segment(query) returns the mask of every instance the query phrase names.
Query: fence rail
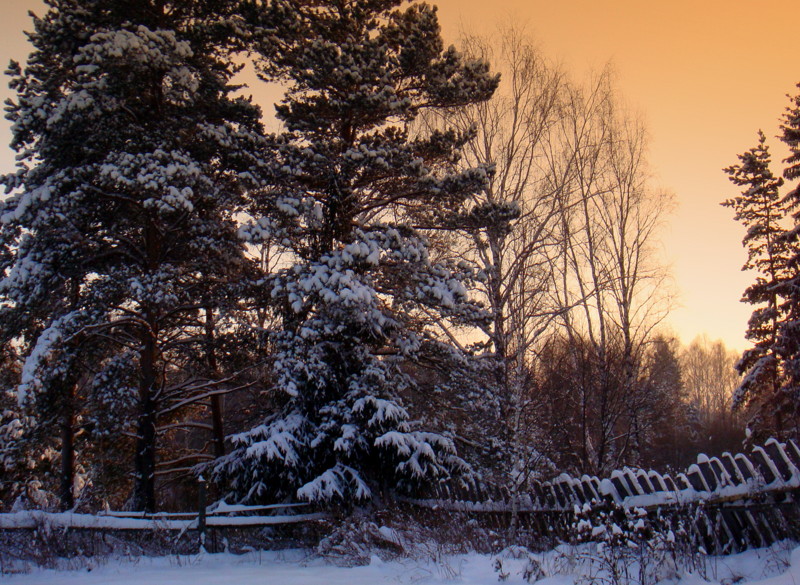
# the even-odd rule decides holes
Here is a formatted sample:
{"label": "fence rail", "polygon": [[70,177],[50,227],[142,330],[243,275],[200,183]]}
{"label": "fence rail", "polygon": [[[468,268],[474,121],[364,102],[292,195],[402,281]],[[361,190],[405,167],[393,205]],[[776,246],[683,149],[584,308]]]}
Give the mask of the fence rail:
{"label": "fence rail", "polygon": [[[24,511],[20,512],[0,514],[0,529],[36,529],[46,524],[51,527],[72,529],[121,530],[174,530],[183,531],[199,529],[199,517],[198,513],[178,514],[161,514],[144,517],[128,516],[117,513],[95,515],[74,513],[52,513],[40,511]],[[260,516],[237,516],[233,517],[213,516],[206,517],[206,526],[220,528],[233,528],[269,526],[317,521],[328,517],[323,513],[307,513],[308,514]]]}

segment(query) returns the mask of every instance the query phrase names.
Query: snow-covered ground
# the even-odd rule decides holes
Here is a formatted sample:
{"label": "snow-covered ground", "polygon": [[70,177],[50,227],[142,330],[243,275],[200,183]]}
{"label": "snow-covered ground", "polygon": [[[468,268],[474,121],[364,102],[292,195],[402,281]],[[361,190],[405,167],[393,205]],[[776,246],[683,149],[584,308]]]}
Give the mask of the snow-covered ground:
{"label": "snow-covered ground", "polygon": [[[499,582],[500,573],[495,567],[497,558],[478,554],[439,557],[433,553],[430,559],[404,559],[385,562],[376,557],[366,566],[348,568],[335,566],[299,551],[283,552],[255,552],[240,556],[225,554],[116,560],[90,563],[79,570],[50,570],[34,569],[27,573],[0,576],[0,581],[14,585],[314,585],[378,585],[383,583],[488,585]],[[708,558],[703,568],[691,573],[685,571],[679,576],[665,574],[662,583],[672,585],[698,585],[708,583],[727,585],[746,583],[762,585],[800,585],[800,548],[784,544],[767,549],[755,550],[732,556]],[[570,561],[570,556],[555,551],[536,556],[546,576],[537,582],[541,585],[570,585],[576,583],[608,583],[595,571]],[[506,555],[502,560],[502,572],[506,577],[504,583],[518,585],[525,583],[523,572],[527,561]]]}

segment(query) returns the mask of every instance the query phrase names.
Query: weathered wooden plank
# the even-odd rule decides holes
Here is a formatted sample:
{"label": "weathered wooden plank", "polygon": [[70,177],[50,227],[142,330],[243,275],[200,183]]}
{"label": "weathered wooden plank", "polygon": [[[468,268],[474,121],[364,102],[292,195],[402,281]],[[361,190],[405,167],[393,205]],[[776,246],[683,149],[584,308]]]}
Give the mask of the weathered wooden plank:
{"label": "weathered wooden plank", "polygon": [[541,483],[537,479],[530,483],[533,491],[533,498],[534,504],[538,507],[544,507],[547,505],[544,491]]}
{"label": "weathered wooden plank", "polygon": [[786,442],[784,450],[787,455],[800,474],[800,448],[795,441],[790,439]]}
{"label": "weathered wooden plank", "polygon": [[555,486],[560,493],[561,497],[560,501],[563,507],[571,509],[574,503],[575,498],[571,491],[570,487],[568,483],[562,480],[556,483]]}
{"label": "weathered wooden plank", "polygon": [[547,492],[550,497],[548,499],[548,503],[553,507],[557,507],[562,505],[560,501],[560,496],[559,492],[553,484],[549,483],[545,485]]}
{"label": "weathered wooden plank", "polygon": [[652,486],[653,486],[655,491],[661,492],[670,491],[670,489],[667,485],[662,475],[655,471],[651,470],[648,475]]}
{"label": "weathered wooden plank", "polygon": [[745,482],[745,480],[740,473],[732,455],[727,452],[722,454],[720,459],[734,486]]}
{"label": "weathered wooden plank", "polygon": [[763,536],[765,540],[764,546],[768,546],[779,540],[774,530],[771,522],[766,513],[765,515],[765,508],[763,507],[751,507],[749,511],[759,527],[760,532]]}
{"label": "weathered wooden plank", "polygon": [[745,550],[751,547],[751,542],[749,525],[743,509],[730,507],[723,508],[730,518],[731,523],[735,526],[734,531],[736,533],[740,550]]}
{"label": "weathered wooden plank", "polygon": [[750,529],[750,533],[754,538],[751,539],[752,542],[756,542],[756,546],[761,547],[765,547],[770,545],[771,541],[769,538],[768,533],[765,533],[757,516],[753,514],[750,510],[746,509],[744,511],[744,515],[747,520]]}
{"label": "weathered wooden plank", "polygon": [[730,552],[738,552],[735,536],[725,519],[722,508],[716,507],[711,509],[714,519],[714,524],[718,553],[724,554]]}
{"label": "weathered wooden plank", "polygon": [[707,486],[701,472],[699,467],[695,464],[692,464],[688,469],[685,476],[688,480],[691,488],[697,491],[710,491]]}
{"label": "weathered wooden plank", "polygon": [[791,462],[788,458],[781,445],[778,441],[771,437],[765,444],[764,449],[777,470],[779,475],[783,481],[789,481],[792,477],[794,475]]}
{"label": "weathered wooden plank", "polygon": [[611,479],[607,479],[602,482],[598,491],[602,497],[603,502],[607,504],[618,504],[622,503],[626,496],[620,494],[616,484]]}
{"label": "weathered wooden plank", "polygon": [[597,485],[593,482],[591,477],[584,475],[581,480],[584,492],[587,495],[589,503],[594,500],[600,501],[602,498],[597,490],[599,486],[599,481]]}
{"label": "weathered wooden plank", "polygon": [[719,458],[715,457],[711,457],[708,462],[717,477],[719,485],[722,487],[729,485],[733,485],[733,481],[727,471],[722,464]]}
{"label": "weathered wooden plank", "polygon": [[638,483],[646,495],[647,494],[651,494],[656,491],[654,487],[651,483],[646,470],[641,469],[636,472],[635,476]]}
{"label": "weathered wooden plank", "polygon": [[742,524],[740,519],[734,511],[723,506],[719,510],[721,520],[725,526],[727,531],[733,552],[739,552],[746,549],[747,545],[744,526]]}
{"label": "weathered wooden plank", "polygon": [[591,497],[587,495],[584,489],[583,483],[580,481],[575,481],[571,486],[577,500],[577,504],[582,504],[587,503],[591,501]]}
{"label": "weathered wooden plank", "polygon": [[719,485],[719,482],[707,458],[706,459],[698,461],[697,466],[701,475],[707,491],[715,491]]}
{"label": "weathered wooden plank", "polygon": [[625,467],[623,470],[622,476],[629,487],[631,495],[640,495],[644,494],[644,491],[640,485],[633,471],[629,468]]}
{"label": "weathered wooden plank", "polygon": [[744,483],[755,479],[755,471],[752,462],[743,454],[739,453],[733,457]]}
{"label": "weathered wooden plank", "polygon": [[660,477],[666,486],[669,491],[673,492],[680,491],[678,485],[671,475],[665,474]]}
{"label": "weathered wooden plank", "polygon": [[704,508],[698,508],[695,513],[694,520],[694,525],[703,547],[706,551],[712,554],[722,548],[716,533],[713,519],[709,517],[708,511]]}
{"label": "weathered wooden plank", "polygon": [[631,491],[627,484],[624,480],[622,474],[618,471],[613,471],[611,477],[611,481],[620,497],[624,499],[633,495],[634,495]]}
{"label": "weathered wooden plank", "polygon": [[768,456],[762,447],[753,447],[751,458],[763,479],[766,484],[772,484],[778,477],[778,475]]}
{"label": "weathered wooden plank", "polygon": [[573,488],[574,481],[573,478],[566,474],[561,474],[558,479],[558,485],[565,499],[565,505],[571,508],[577,500],[577,497]]}

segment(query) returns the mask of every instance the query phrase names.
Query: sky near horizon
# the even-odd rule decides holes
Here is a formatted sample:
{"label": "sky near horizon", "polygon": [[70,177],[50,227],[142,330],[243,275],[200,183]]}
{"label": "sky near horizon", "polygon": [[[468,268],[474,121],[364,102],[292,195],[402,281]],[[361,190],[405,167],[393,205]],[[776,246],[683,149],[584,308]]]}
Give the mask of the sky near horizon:
{"label": "sky near horizon", "polygon": [[[720,206],[720,202],[739,193],[720,169],[736,162],[736,155],[755,145],[757,130],[764,129],[776,160],[783,156],[776,139],[779,120],[800,80],[800,52],[796,45],[796,0],[680,0],[645,2],[638,0],[435,0],[446,41],[455,43],[461,31],[491,34],[508,22],[523,26],[548,57],[563,64],[578,80],[610,63],[616,71],[619,91],[627,105],[642,116],[650,134],[650,160],[655,185],[674,193],[677,207],[666,220],[662,236],[662,255],[672,270],[677,296],[667,323],[685,344],[701,333],[721,340],[738,351],[748,346],[743,336],[751,309],[738,300],[754,276],[740,271],[747,255],[741,246],[743,228],[733,220],[732,210]],[[4,67],[11,58],[23,62],[30,50],[22,31],[32,28],[27,11],[44,12],[41,0],[2,0],[0,27],[0,61]],[[0,145],[0,174],[13,170],[13,151]],[[0,143],[10,143],[9,122],[0,119]],[[0,99],[10,97],[5,81],[0,86]],[[261,104],[269,114],[272,105]]]}

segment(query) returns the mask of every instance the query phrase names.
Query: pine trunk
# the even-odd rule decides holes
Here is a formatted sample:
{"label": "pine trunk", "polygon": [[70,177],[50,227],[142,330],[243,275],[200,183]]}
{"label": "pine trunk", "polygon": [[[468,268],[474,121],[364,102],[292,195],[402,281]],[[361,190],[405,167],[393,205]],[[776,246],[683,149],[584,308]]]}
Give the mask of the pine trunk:
{"label": "pine trunk", "polygon": [[151,512],[155,511],[155,469],[156,447],[156,402],[154,398],[156,383],[155,369],[156,347],[154,339],[149,333],[145,334],[140,355],[140,412],[138,422],[136,451],[135,456],[135,481],[132,506],[134,510]]}
{"label": "pine trunk", "polygon": [[60,506],[63,511],[71,510],[74,506],[74,494],[73,490],[74,482],[74,389],[70,383],[66,389],[61,422],[61,461],[60,494]]}
{"label": "pine trunk", "polygon": [[[213,452],[215,457],[220,457],[225,454],[223,421],[222,408],[220,396],[215,394],[211,396],[210,401],[212,423],[213,445]],[[210,377],[214,378],[218,378],[218,364],[215,349],[215,343],[214,336],[215,326],[212,308],[206,308],[206,318],[205,325],[206,343],[207,361]]]}

